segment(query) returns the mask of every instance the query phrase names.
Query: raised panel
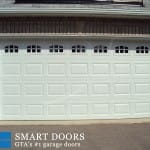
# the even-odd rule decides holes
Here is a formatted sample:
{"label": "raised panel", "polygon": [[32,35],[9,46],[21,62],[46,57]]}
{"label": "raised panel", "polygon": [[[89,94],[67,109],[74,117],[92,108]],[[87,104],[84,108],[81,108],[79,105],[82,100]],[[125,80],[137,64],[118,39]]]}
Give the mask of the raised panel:
{"label": "raised panel", "polygon": [[40,84],[27,84],[29,85],[25,85],[24,88],[25,89],[24,94],[27,96],[33,95],[38,96],[43,95],[43,86]]}
{"label": "raised panel", "polygon": [[41,64],[26,64],[25,67],[25,74],[30,75],[41,75],[43,72],[43,65]]}
{"label": "raised panel", "polygon": [[150,84],[144,84],[146,83],[141,84],[143,83],[137,83],[136,85],[135,83],[135,87],[136,91],[135,90],[136,94],[150,94]]}
{"label": "raised panel", "polygon": [[86,64],[71,64],[71,73],[74,74],[87,74],[88,72],[88,65]]}
{"label": "raised panel", "polygon": [[136,64],[135,66],[136,74],[150,74],[150,64]]}
{"label": "raised panel", "polygon": [[150,103],[137,103],[136,106],[136,113],[150,113]]}
{"label": "raised panel", "polygon": [[21,69],[20,64],[3,64],[2,69],[3,74],[6,75],[19,75],[21,73]]}
{"label": "raised panel", "polygon": [[130,64],[115,64],[114,67],[115,73],[118,74],[129,74],[130,72]]}
{"label": "raised panel", "polygon": [[20,84],[4,84],[2,90],[3,95],[10,96],[16,96],[21,94],[21,88]]}
{"label": "raised panel", "polygon": [[84,115],[88,113],[88,106],[85,104],[73,104],[71,107],[71,113],[74,115]]}
{"label": "raised panel", "polygon": [[43,115],[43,105],[39,105],[35,104],[36,105],[26,105],[25,108],[25,114],[28,115]]}
{"label": "raised panel", "polygon": [[114,91],[115,89],[115,93],[116,95],[123,94],[130,94],[130,84],[127,84],[122,83],[118,84],[115,84]]}
{"label": "raised panel", "polygon": [[108,74],[110,72],[110,68],[109,64],[93,64],[93,74]]}
{"label": "raised panel", "polygon": [[74,95],[87,95],[88,91],[88,85],[86,84],[72,84],[71,87],[71,94]]}
{"label": "raised panel", "polygon": [[21,106],[19,105],[10,104],[8,105],[3,105],[3,114],[6,115],[21,115]]}
{"label": "raised panel", "polygon": [[109,105],[107,104],[94,104],[93,107],[93,113],[96,114],[108,114],[109,112]]}
{"label": "raised panel", "polygon": [[51,75],[58,75],[65,74],[65,64],[49,64],[48,67],[48,74]]}
{"label": "raised panel", "polygon": [[129,104],[115,104],[115,113],[120,114],[125,114],[130,112],[130,109]]}
{"label": "raised panel", "polygon": [[48,95],[59,95],[57,96],[61,95],[65,95],[66,93],[66,86],[63,84],[49,84],[48,87]]}
{"label": "raised panel", "polygon": [[51,104],[53,105],[48,105],[48,115],[65,115],[65,110],[66,112],[65,108],[65,105],[55,104]]}
{"label": "raised panel", "polygon": [[99,95],[108,94],[110,93],[110,89],[109,84],[94,84],[93,87],[93,94]]}

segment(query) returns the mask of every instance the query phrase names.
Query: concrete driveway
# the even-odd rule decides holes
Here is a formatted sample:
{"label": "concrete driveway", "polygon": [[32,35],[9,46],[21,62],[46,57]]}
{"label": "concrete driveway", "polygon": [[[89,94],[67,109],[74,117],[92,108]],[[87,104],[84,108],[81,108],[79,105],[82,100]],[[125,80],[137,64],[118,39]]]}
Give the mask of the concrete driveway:
{"label": "concrete driveway", "polygon": [[[29,149],[34,150],[40,150],[44,149],[55,150],[55,149],[62,150],[150,150],[150,123],[139,123],[137,124],[103,124],[81,125],[36,125],[30,126],[32,125],[23,126],[17,125],[19,126],[12,125],[14,126],[1,125],[0,127],[0,131],[11,131],[12,133],[12,150],[25,150]],[[62,140],[58,139],[53,141],[49,139],[44,141],[38,141],[30,139],[27,140],[27,141],[32,140],[29,142],[33,142],[33,144],[35,144],[35,142],[43,143],[44,142],[48,144],[49,144],[49,147],[38,147],[37,145],[32,145],[32,148],[21,146],[19,144],[18,148],[15,144],[16,140],[15,139],[16,133],[21,133],[25,134],[26,133],[31,133],[27,135],[31,135],[32,132],[34,136],[38,133],[58,133],[56,134],[64,133],[65,135],[68,133],[72,134],[74,133],[79,134],[84,133],[84,140],[81,138],[83,138],[81,135],[80,139],[70,140]],[[50,143],[63,143],[63,145],[66,141],[70,144],[70,148],[69,146],[65,147],[63,146],[59,147],[51,146],[50,147]],[[71,142],[72,143],[77,143],[81,145],[75,145],[71,147]],[[24,140],[22,139],[24,143],[26,141]]]}

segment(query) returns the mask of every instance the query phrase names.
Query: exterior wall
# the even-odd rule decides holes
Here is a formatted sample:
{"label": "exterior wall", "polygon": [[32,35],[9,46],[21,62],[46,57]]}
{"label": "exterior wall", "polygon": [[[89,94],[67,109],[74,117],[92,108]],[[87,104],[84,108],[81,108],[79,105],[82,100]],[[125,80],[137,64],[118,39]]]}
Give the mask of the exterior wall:
{"label": "exterior wall", "polygon": [[[1,4],[12,4],[16,1],[14,0],[1,0],[0,3]],[[113,2],[141,2],[142,0],[127,0],[121,1],[123,0],[119,1],[121,0],[113,0]],[[149,0],[143,0],[144,2],[145,4],[149,6],[150,4]],[[110,1],[112,0],[107,0]],[[98,1],[100,0],[96,0]]]}
{"label": "exterior wall", "polygon": [[[16,1],[14,0],[1,0],[0,3],[1,4],[12,4]],[[148,0],[143,0],[144,4],[146,7],[150,7],[150,1]],[[115,2],[119,2],[119,0],[114,0]],[[138,2],[142,0],[135,0],[136,2],[139,1]],[[133,1],[133,0],[132,0],[132,1]]]}
{"label": "exterior wall", "polygon": [[143,21],[136,19],[122,19],[100,18],[74,17],[45,17],[1,17],[0,20],[1,20],[0,25],[0,35],[2,34],[6,34],[10,33],[11,34],[16,33],[14,34],[31,33],[39,33],[58,34],[62,34],[66,35],[70,34],[79,35],[83,34],[96,35],[102,34],[103,35],[109,34],[112,35],[118,35],[127,36],[125,35],[132,36],[146,36],[150,35],[150,27],[149,29],[150,24],[150,20],[141,20]]}
{"label": "exterior wall", "polygon": [[150,7],[150,0],[143,0],[144,6],[149,7]]}
{"label": "exterior wall", "polygon": [[1,0],[0,3],[1,4],[12,4],[16,1],[14,0]]}

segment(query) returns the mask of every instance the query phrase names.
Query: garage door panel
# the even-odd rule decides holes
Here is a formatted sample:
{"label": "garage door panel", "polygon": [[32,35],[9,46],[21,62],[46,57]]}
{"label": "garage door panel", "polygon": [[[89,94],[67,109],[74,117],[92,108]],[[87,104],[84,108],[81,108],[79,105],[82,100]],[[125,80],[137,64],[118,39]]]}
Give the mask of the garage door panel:
{"label": "garage door panel", "polygon": [[48,64],[47,73],[49,75],[63,75],[64,76],[67,72],[66,66],[67,67],[65,63],[60,63],[56,62],[58,63],[52,63]]}
{"label": "garage door panel", "polygon": [[115,63],[114,66],[114,73],[117,74],[127,74],[131,73],[131,65],[128,63],[121,63],[123,64],[119,63]]}
{"label": "garage door panel", "polygon": [[132,95],[131,100],[132,101],[135,103],[136,102],[149,102],[149,95],[134,95],[136,94]]}
{"label": "garage door panel", "polygon": [[116,95],[130,95],[131,93],[131,88],[129,83],[115,83],[114,86],[113,90],[114,89],[113,93]]}
{"label": "garage door panel", "polygon": [[124,102],[128,103],[132,101],[134,99],[129,95],[112,95],[110,98],[112,97],[111,103],[112,101],[113,103],[115,102],[122,103],[126,103]]}
{"label": "garage door panel", "polygon": [[140,80],[138,81],[143,80],[147,80],[149,82],[150,77],[148,76],[150,75],[142,74],[138,75],[140,74],[136,75],[133,75],[133,77],[135,81]]}
{"label": "garage door panel", "polygon": [[150,95],[150,83],[135,83],[135,94],[143,94]]}
{"label": "garage door panel", "polygon": [[44,95],[44,91],[43,86],[42,84],[35,84],[31,83],[33,84],[24,84],[24,90],[23,88],[24,93],[22,93],[26,96],[43,96]]}
{"label": "garage door panel", "polygon": [[0,62],[4,64],[9,64],[13,63],[16,64],[20,64],[21,63],[22,57],[19,56],[21,55],[15,54],[5,54],[5,53],[1,55],[1,57]]}
{"label": "garage door panel", "polygon": [[[36,54],[38,53],[25,53],[27,54],[22,54],[22,56],[21,57],[24,64],[33,63],[38,63],[36,64],[47,62],[49,60],[47,55],[46,57],[45,54],[40,53]],[[20,57],[18,54],[18,59]],[[52,56],[51,61],[53,58]]]}
{"label": "garage door panel", "polygon": [[17,76],[21,74],[21,65],[18,63],[13,63],[15,64],[9,63],[11,64],[8,63],[6,64],[2,64],[3,67],[1,68],[2,74],[0,75],[9,76]]}
{"label": "garage door panel", "polygon": [[147,75],[148,74],[149,76],[150,72],[150,63],[143,63],[139,64],[139,63],[135,65],[135,73],[138,74],[143,74]]}
{"label": "garage door panel", "polygon": [[88,93],[88,84],[80,83],[74,83],[72,84],[71,85],[71,95],[87,95]]}
{"label": "garage door panel", "polygon": [[[55,120],[84,119],[129,118],[150,116],[150,64],[149,57],[141,54],[136,54],[134,50],[129,51],[129,54],[115,54],[114,47],[110,46],[107,54],[94,53],[93,48],[97,42],[95,40],[94,45],[92,39],[90,46],[83,42],[87,49],[86,53],[77,53],[73,54],[70,46],[75,43],[66,41],[61,43],[64,45],[64,50],[63,54],[55,53],[49,53],[47,45],[48,45],[46,40],[44,45],[38,44],[45,48],[39,54],[31,53],[26,53],[25,43],[28,44],[26,40],[22,47],[20,44],[21,51],[17,54],[8,54],[3,53],[0,61],[2,66],[0,71],[1,87],[0,95],[2,111],[1,118],[4,120],[10,119],[39,120]],[[137,44],[135,43],[132,45],[133,47]]]}
{"label": "garage door panel", "polygon": [[71,109],[71,114],[74,115],[78,116],[79,115],[87,115],[88,113],[88,104],[84,104],[80,103],[81,104],[72,104],[70,105]]}
{"label": "garage door panel", "polygon": [[97,83],[93,84],[92,88],[93,86],[92,91],[92,95],[102,95],[100,96],[105,95],[110,95],[110,84],[108,83]]}
{"label": "garage door panel", "polygon": [[89,76],[89,79],[90,77],[89,83],[93,84],[100,83],[104,84],[102,83],[106,84],[104,83],[109,83],[109,84],[113,81],[111,80],[112,78],[111,79],[109,75],[107,76]]}
{"label": "garage door panel", "polygon": [[107,104],[103,103],[94,103],[96,104],[92,104],[92,114],[95,115],[109,115],[110,113],[110,107],[109,109],[110,105],[106,103]]}
{"label": "garage door panel", "polygon": [[17,117],[15,116],[20,116],[22,114],[21,110],[22,112],[21,105],[17,104],[5,104],[4,106],[3,104],[3,108],[2,112],[3,110],[3,115],[6,116],[12,116]]}
{"label": "garage door panel", "polygon": [[34,76],[24,76],[23,78],[25,83],[61,83],[67,81],[67,77],[59,77],[59,78],[55,76],[51,77],[47,76],[42,77],[44,76],[38,76],[40,77]]}
{"label": "garage door panel", "polygon": [[12,83],[16,84],[14,83],[18,84],[22,82],[22,77],[20,76],[9,76],[11,77],[7,76],[3,76],[2,78],[1,76],[2,80],[1,79],[2,84],[4,84],[8,83],[9,85],[9,83],[12,84],[10,83],[14,84]]}
{"label": "garage door panel", "polygon": [[27,83],[25,82],[29,83],[33,82],[34,83],[40,82],[38,83],[43,83],[45,79],[41,76],[36,77],[38,76],[17,76],[19,77],[11,76],[12,77],[5,76],[4,78],[3,76],[3,81],[1,82],[6,83]]}
{"label": "garage door panel", "polygon": [[29,64],[25,64],[24,67],[24,74],[27,75],[39,75],[43,74],[43,64],[39,63],[27,63]]}
{"label": "garage door panel", "polygon": [[110,64],[108,63],[93,63],[92,69],[93,67],[93,72],[91,72],[95,75],[100,74],[109,74],[110,72]]}
{"label": "garage door panel", "polygon": [[144,83],[148,83],[146,82],[150,83],[150,77],[148,78],[144,78],[145,76],[141,77],[136,77],[132,80],[135,82]]}
{"label": "garage door panel", "polygon": [[3,95],[1,96],[20,96],[21,94],[21,84],[17,83],[4,83],[6,84],[3,83],[1,88],[2,88],[1,94]]}
{"label": "garage door panel", "polygon": [[[1,118],[1,120],[7,120],[5,121],[9,120],[7,121],[19,120],[17,121],[21,120],[21,117],[19,116],[10,116],[12,115],[8,116],[9,115],[5,116],[7,115],[2,115]],[[22,115],[22,117],[23,117],[23,116]],[[13,119],[14,118],[16,119]],[[24,120],[25,120],[25,119],[24,118]]]}
{"label": "garage door panel", "polygon": [[81,83],[79,82],[85,83],[85,84],[89,82],[89,76],[68,76],[68,78],[66,78],[66,81],[68,81],[68,83]]}
{"label": "garage door panel", "polygon": [[140,103],[136,103],[135,108],[135,112],[138,113],[142,114],[143,113],[150,113],[150,103],[146,103],[142,102]]}
{"label": "garage door panel", "polygon": [[64,118],[67,113],[67,108],[65,104],[58,103],[60,104],[55,103],[53,104],[49,104],[48,107],[48,115],[51,116],[64,116]]}
{"label": "garage door panel", "polygon": [[73,63],[69,66],[71,66],[71,74],[82,74],[80,75],[84,74],[88,74],[88,64],[86,63]]}
{"label": "garage door panel", "polygon": [[[40,104],[26,104],[28,105],[24,105],[24,115],[29,118],[32,117],[34,118],[34,116],[39,117],[44,113],[43,108],[44,110],[44,105]],[[112,108],[111,105],[110,105],[106,103],[98,103],[98,102],[91,105],[89,106],[92,106],[92,114],[90,115],[101,116],[106,115],[110,116],[111,112],[110,112]],[[60,104],[53,103],[55,104],[48,104],[48,111],[45,115],[47,114],[49,116],[60,116],[62,117],[67,114],[67,109],[65,106],[65,105],[58,103]],[[89,108],[88,104],[80,103],[82,104],[74,103],[69,105],[71,113],[74,116],[85,116],[87,115],[87,111]],[[3,105],[4,112],[4,116],[10,116],[19,117],[22,110],[21,107],[21,105],[16,105],[12,104],[14,105]],[[125,103],[118,103],[113,105],[113,113],[116,117],[116,115],[122,116],[120,115],[126,115],[130,113],[130,111],[129,111],[131,107],[129,104]],[[135,113],[145,114],[150,112],[150,104],[148,103],[137,103],[135,109],[136,107],[136,111],[133,113],[137,114]]]}
{"label": "garage door panel", "polygon": [[114,104],[114,113],[117,114],[122,115],[126,114],[130,114],[130,104]]}
{"label": "garage door panel", "polygon": [[66,87],[66,86],[67,85],[58,83],[56,84],[50,84],[50,82],[47,86],[48,90],[48,94],[49,96],[54,95],[66,95],[66,90],[67,92]]}
{"label": "garage door panel", "polygon": [[72,53],[70,49],[69,55],[68,53],[69,58],[68,56],[67,59],[69,62],[70,63],[82,63],[87,62],[88,58],[88,54],[86,53]]}
{"label": "garage door panel", "polygon": [[44,105],[38,104],[33,104],[35,105],[31,104],[33,105],[29,104],[27,105],[25,105],[24,108],[24,115],[31,116],[43,116],[44,114]]}

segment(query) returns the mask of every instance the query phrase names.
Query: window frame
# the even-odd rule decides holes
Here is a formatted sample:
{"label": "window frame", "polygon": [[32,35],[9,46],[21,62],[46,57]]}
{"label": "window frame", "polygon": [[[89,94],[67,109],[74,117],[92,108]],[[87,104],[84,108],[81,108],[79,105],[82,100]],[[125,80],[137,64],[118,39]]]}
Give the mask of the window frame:
{"label": "window frame", "polygon": [[18,53],[19,51],[19,46],[12,44],[10,45],[6,45],[4,48],[4,52],[7,53]]}
{"label": "window frame", "polygon": [[32,44],[33,45],[28,45],[27,48],[27,53],[41,53],[42,50],[40,45],[36,45]]}
{"label": "window frame", "polygon": [[115,49],[115,53],[118,54],[128,54],[129,52],[129,47],[128,46],[120,45],[121,46],[116,46]]}
{"label": "window frame", "polygon": [[63,45],[53,44],[55,45],[50,45],[49,48],[49,53],[64,53],[64,46]]}
{"label": "window frame", "polygon": [[140,46],[137,46],[136,49],[136,53],[139,54],[148,54],[149,52],[149,47],[147,46],[142,46],[144,45]]}
{"label": "window frame", "polygon": [[95,47],[94,45],[94,50],[92,51],[96,54],[97,53],[104,53],[104,54],[108,53],[108,47],[103,45],[96,45]]}
{"label": "window frame", "polygon": [[82,53],[86,53],[86,46],[82,45],[73,45],[71,50],[73,54],[74,53],[79,53],[77,54]]}

